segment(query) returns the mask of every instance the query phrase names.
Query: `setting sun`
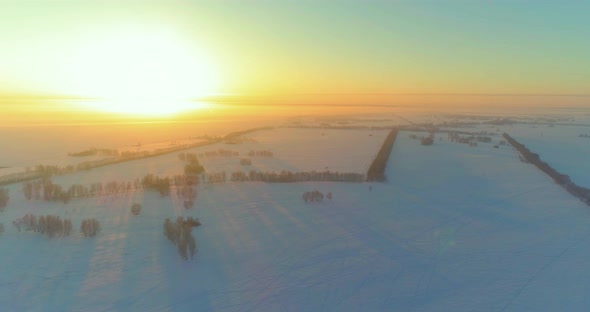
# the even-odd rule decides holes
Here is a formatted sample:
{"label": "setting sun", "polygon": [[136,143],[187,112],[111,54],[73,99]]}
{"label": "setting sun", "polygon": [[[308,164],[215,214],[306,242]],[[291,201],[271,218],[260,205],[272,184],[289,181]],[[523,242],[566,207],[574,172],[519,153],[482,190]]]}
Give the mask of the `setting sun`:
{"label": "setting sun", "polygon": [[203,107],[203,104],[191,102],[193,99],[218,93],[219,78],[209,57],[203,52],[174,34],[158,29],[133,29],[103,34],[83,44],[74,52],[66,69],[69,93],[96,98],[100,100],[82,102],[86,106],[109,112],[143,115],[170,114]]}
{"label": "setting sun", "polygon": [[120,98],[111,98],[96,100],[91,100],[77,101],[76,104],[95,110],[106,112],[137,116],[167,116],[187,111],[203,109],[209,106],[207,103],[194,101],[166,98],[160,98],[138,97],[126,98],[122,97]]}

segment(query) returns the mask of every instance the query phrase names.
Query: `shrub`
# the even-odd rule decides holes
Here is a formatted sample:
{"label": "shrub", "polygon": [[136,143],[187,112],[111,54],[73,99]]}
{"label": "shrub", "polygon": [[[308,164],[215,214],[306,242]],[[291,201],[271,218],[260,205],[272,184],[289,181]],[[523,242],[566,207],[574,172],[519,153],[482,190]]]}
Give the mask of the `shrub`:
{"label": "shrub", "polygon": [[142,207],[139,203],[134,203],[131,207],[131,213],[136,216],[140,214]]}
{"label": "shrub", "polygon": [[1,222],[0,224],[0,233],[1,235],[4,231],[4,226]]}
{"label": "shrub", "polygon": [[84,219],[81,223],[81,227],[80,227],[82,234],[86,237],[91,237],[95,236],[100,229],[100,227],[99,223],[96,219],[92,218],[94,219]]}

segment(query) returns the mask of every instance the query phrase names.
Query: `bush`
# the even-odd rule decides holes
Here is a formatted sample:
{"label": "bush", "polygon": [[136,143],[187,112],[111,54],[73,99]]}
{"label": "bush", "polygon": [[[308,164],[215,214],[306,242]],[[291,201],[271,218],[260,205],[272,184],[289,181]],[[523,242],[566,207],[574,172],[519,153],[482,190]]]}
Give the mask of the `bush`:
{"label": "bush", "polygon": [[136,216],[140,214],[142,207],[139,203],[134,203],[131,207],[131,213]]}
{"label": "bush", "polygon": [[0,224],[0,233],[1,235],[4,231],[4,226],[1,222]]}
{"label": "bush", "polygon": [[84,219],[81,224],[80,228],[82,233],[85,237],[91,237],[95,236],[100,229],[100,227],[99,223],[96,219],[92,218],[94,219]]}

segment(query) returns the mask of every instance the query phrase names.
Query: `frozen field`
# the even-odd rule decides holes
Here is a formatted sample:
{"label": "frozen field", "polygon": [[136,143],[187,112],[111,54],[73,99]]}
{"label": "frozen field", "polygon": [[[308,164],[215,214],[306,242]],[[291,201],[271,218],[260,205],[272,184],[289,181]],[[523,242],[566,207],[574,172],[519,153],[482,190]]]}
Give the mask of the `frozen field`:
{"label": "frozen field", "polygon": [[[285,128],[279,128],[272,130],[262,130],[247,135],[248,140],[240,144],[231,144],[219,143],[186,150],[182,152],[200,154],[217,151],[221,149],[226,150],[238,151],[240,156],[225,157],[221,156],[204,157],[198,158],[209,173],[226,171],[228,175],[234,171],[241,170],[247,172],[251,170],[280,172],[281,170],[302,171],[322,171],[326,170],[344,172],[351,172],[364,174],[380,147],[388,131],[382,130],[333,130]],[[69,175],[52,177],[52,180],[66,186],[76,183],[87,184],[95,182],[106,182],[114,180],[126,182],[141,178],[150,173],[160,176],[169,176],[182,174],[185,163],[179,160],[178,156],[179,152],[96,168],[89,171],[80,171]],[[273,157],[248,156],[249,151],[269,150],[273,153]],[[243,158],[248,158],[252,160],[252,166],[241,166],[239,160]]]}
{"label": "frozen field", "polygon": [[[8,311],[98,311],[117,310],[152,311],[533,311],[582,310],[590,304],[585,288],[590,282],[590,210],[531,165],[523,163],[509,146],[495,149],[488,143],[475,148],[437,138],[433,146],[422,146],[406,132],[399,133],[387,169],[388,182],[383,184],[323,183],[273,184],[253,183],[234,183],[200,186],[195,208],[186,211],[177,197],[160,198],[156,193],[138,193],[73,201],[67,205],[24,200],[19,185],[11,185],[11,201],[0,219],[7,229],[0,237],[1,246],[0,305]],[[257,141],[240,145],[224,145],[226,149],[250,148],[271,149],[275,154],[269,168],[321,169],[325,166],[353,170],[376,152],[386,132],[370,137],[365,131],[340,132],[324,130],[279,129],[280,136],[264,130],[248,136]],[[103,228],[96,238],[84,239],[78,235],[50,240],[35,233],[17,231],[9,222],[27,213],[55,214],[72,219],[76,228],[83,218],[96,217]],[[174,154],[101,168],[55,179],[62,184],[132,179],[149,172],[161,175],[180,173],[183,165]],[[164,219],[184,215],[198,217],[204,225],[193,229],[198,249],[195,259],[183,261],[161,231]],[[300,198],[303,192],[314,190],[333,193],[334,200],[307,204]],[[208,170],[225,168],[222,159],[203,160]],[[143,203],[141,216],[132,216],[128,209],[133,202]],[[325,157],[334,157],[334,161],[323,163]],[[306,154],[301,147],[312,147]]]}

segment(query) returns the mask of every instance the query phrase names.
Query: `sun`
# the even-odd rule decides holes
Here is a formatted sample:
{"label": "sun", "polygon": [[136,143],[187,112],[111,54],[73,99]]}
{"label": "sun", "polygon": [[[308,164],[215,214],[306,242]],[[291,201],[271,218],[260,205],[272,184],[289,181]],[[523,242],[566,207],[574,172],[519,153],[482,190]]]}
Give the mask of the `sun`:
{"label": "sun", "polygon": [[68,84],[69,92],[96,100],[81,102],[88,107],[108,112],[141,115],[166,115],[194,109],[202,108],[204,104],[193,102],[197,98],[212,95],[218,93],[219,77],[211,58],[191,42],[181,38],[175,33],[158,29],[144,29],[119,30],[98,36],[81,44],[70,59],[66,69],[70,77]]}
{"label": "sun", "polygon": [[176,99],[131,97],[133,98],[115,98],[93,99],[76,101],[76,104],[92,109],[105,112],[143,117],[164,116],[169,116],[188,111],[204,109],[210,107],[209,103],[198,101]]}

